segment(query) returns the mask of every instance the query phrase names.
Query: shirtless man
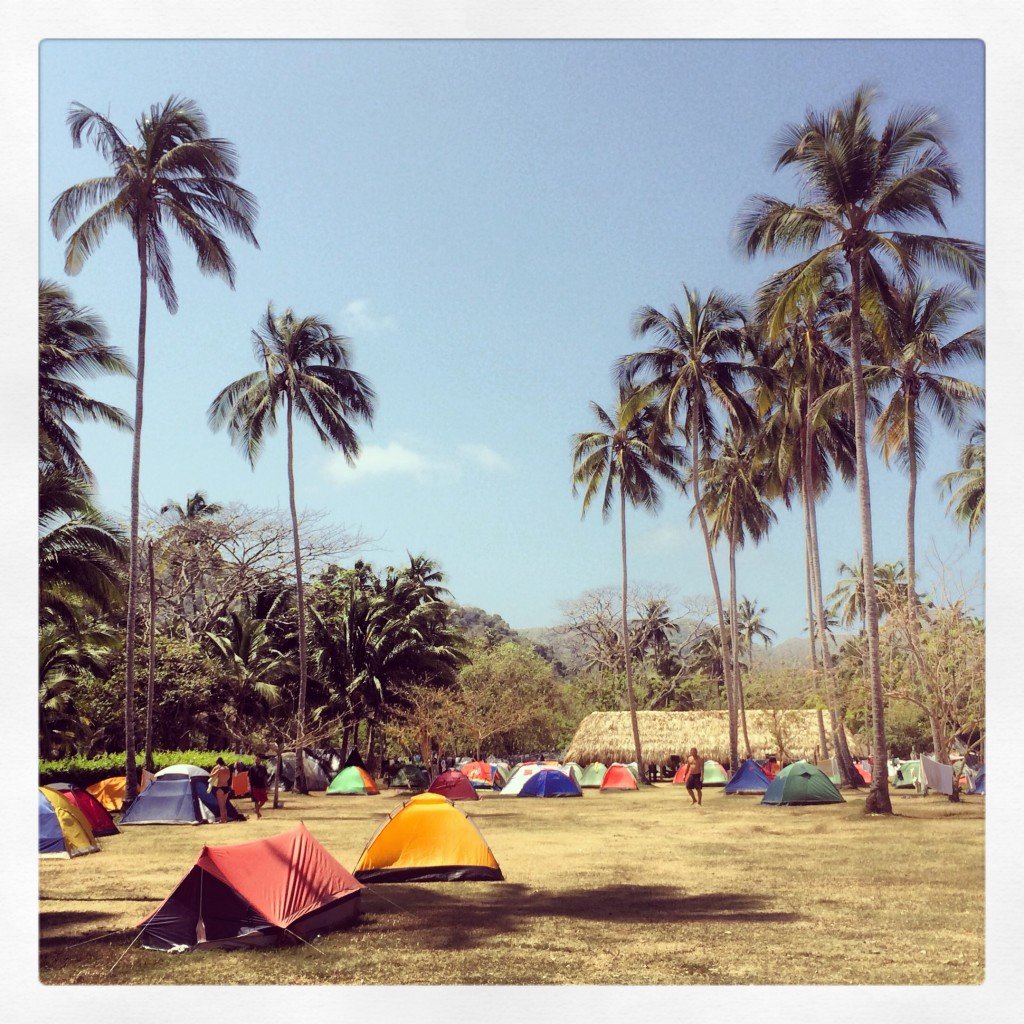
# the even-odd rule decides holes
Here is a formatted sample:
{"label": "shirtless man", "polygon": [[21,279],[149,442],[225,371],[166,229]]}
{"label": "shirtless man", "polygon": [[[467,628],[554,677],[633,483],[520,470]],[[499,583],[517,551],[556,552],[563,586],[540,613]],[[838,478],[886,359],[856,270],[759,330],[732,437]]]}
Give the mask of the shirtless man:
{"label": "shirtless man", "polygon": [[704,763],[704,759],[700,756],[696,747],[694,747],[687,758],[686,763],[689,769],[686,780],[686,788],[691,798],[691,804],[702,805],[702,789],[703,783],[702,779]]}

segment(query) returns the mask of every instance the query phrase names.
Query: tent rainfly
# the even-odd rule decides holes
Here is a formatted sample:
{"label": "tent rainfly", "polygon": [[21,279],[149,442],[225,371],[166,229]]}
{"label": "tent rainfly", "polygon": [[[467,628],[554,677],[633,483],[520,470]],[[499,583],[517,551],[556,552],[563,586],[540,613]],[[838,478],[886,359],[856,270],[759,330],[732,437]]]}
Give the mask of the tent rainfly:
{"label": "tent rainfly", "polygon": [[109,813],[95,797],[86,790],[70,783],[58,782],[48,783],[48,788],[59,793],[70,803],[77,807],[86,819],[94,836],[101,837],[119,834],[119,831]]}
{"label": "tent rainfly", "polygon": [[549,768],[533,774],[525,783],[517,796],[522,797],[583,797],[582,790],[573,777],[568,773],[556,768]]}
{"label": "tent rainfly", "polygon": [[777,774],[770,784],[760,803],[768,805],[795,805],[818,804],[846,802],[830,778],[816,766],[805,761],[799,761],[788,765]]}
{"label": "tent rainfly", "polygon": [[477,802],[480,798],[476,789],[465,775],[457,769],[450,769],[437,776],[428,788],[429,792],[438,794],[452,801],[471,800]]}
{"label": "tent rainfly", "polygon": [[96,852],[100,849],[82,812],[59,793],[46,787],[39,787],[38,806],[38,838],[39,856],[49,858],[69,858]]}
{"label": "tent rainfly", "polygon": [[768,776],[757,762],[751,759],[746,759],[725,787],[723,792],[727,795],[746,794],[760,794],[766,792],[771,782]]}
{"label": "tent rainfly", "polygon": [[148,949],[182,953],[199,948],[238,948],[269,945],[308,937],[349,924],[358,915],[361,885],[300,823],[290,831],[265,839],[230,845],[204,846],[195,863],[160,907],[142,922],[141,944]]}

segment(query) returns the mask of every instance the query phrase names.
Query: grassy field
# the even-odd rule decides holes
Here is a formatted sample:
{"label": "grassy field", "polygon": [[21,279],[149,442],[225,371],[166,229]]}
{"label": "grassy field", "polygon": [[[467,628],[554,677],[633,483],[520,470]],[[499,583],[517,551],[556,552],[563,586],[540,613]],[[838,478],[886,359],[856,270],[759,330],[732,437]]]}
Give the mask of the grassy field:
{"label": "grassy field", "polygon": [[479,803],[462,804],[483,832],[507,877],[503,883],[395,884],[369,887],[362,896],[363,915],[356,927],[324,936],[314,946],[173,956],[132,947],[113,974],[107,973],[136,933],[135,925],[171,891],[205,843],[227,843],[271,835],[300,820],[350,870],[380,822],[408,793],[390,792],[378,797],[285,796],[286,808],[228,826],[139,827],[100,841],[103,852],[69,861],[40,860],[40,977],[45,983],[589,984],[961,984],[982,982],[984,966],[984,801],[894,796],[895,819],[865,819],[858,795],[842,805],[801,808],[762,807],[755,797],[725,797],[720,790],[706,790],[703,809],[692,808],[681,786],[661,785],[640,793],[605,794],[589,791],[582,800],[535,800],[487,796]]}

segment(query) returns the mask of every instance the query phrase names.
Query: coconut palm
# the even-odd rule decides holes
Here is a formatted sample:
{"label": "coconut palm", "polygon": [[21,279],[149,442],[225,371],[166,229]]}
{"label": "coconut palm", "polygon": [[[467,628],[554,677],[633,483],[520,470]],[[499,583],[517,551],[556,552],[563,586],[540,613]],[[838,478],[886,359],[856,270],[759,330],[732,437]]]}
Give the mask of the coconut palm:
{"label": "coconut palm", "polygon": [[729,592],[730,656],[735,695],[747,757],[752,756],[747,729],[740,660],[739,618],[737,596],[736,552],[749,538],[756,544],[766,536],[777,517],[765,495],[768,489],[766,460],[760,455],[762,442],[758,436],[738,437],[730,430],[713,456],[705,455],[700,471],[705,483],[705,500],[712,541],[716,543],[724,537],[728,546]]}
{"label": "coconut palm", "polygon": [[[752,197],[738,227],[748,253],[772,253],[797,248],[813,253],[794,268],[789,288],[800,293],[807,281],[816,279],[824,262],[842,255],[850,283],[850,341],[858,488],[863,552],[867,564],[874,564],[867,454],[866,418],[867,396],[863,369],[862,292],[865,284],[882,286],[887,266],[907,276],[924,261],[955,271],[976,287],[983,272],[983,247],[961,239],[904,232],[899,227],[926,217],[944,227],[939,204],[943,194],[954,200],[959,196],[959,178],[945,148],[945,134],[935,113],[926,109],[896,110],[877,134],[871,120],[873,91],[861,87],[846,103],[823,112],[809,111],[803,121],[786,127],[778,145],[776,168],[794,168],[800,176],[804,191],[796,203],[764,195]],[[868,813],[892,813],[886,769],[887,750],[878,633],[878,605],[872,576],[866,578],[866,603],[875,759],[873,778],[865,809]]]}
{"label": "coconut palm", "polygon": [[[746,348],[745,311],[737,298],[713,290],[704,298],[684,285],[686,302],[682,310],[673,304],[666,314],[646,305],[634,314],[633,336],[653,339],[655,346],[623,357],[616,365],[622,386],[648,382],[659,398],[653,437],[655,445],[667,444],[678,430],[689,447],[690,466],[701,467],[704,452],[715,448],[721,431],[714,411],[722,408],[729,423],[739,430],[753,430],[757,417],[740,390],[745,374],[767,379],[768,373],[741,358]],[[738,714],[726,637],[726,615],[714,561],[713,544],[702,499],[700,472],[691,473],[694,508],[702,530],[718,620],[730,725],[730,752],[735,764],[738,744]]]}
{"label": "coconut palm", "polygon": [[655,414],[650,402],[654,392],[649,388],[632,390],[622,387],[616,405],[611,414],[593,401],[590,406],[600,426],[596,429],[576,434],[573,439],[573,495],[582,493],[582,516],[600,495],[601,517],[607,521],[613,509],[616,489],[619,497],[621,562],[622,568],[621,640],[625,667],[627,695],[636,756],[640,777],[646,778],[639,734],[633,676],[628,615],[628,573],[626,515],[627,504],[654,512],[661,506],[660,481],[682,489],[680,470],[685,458],[683,450],[667,441],[654,445]]}
{"label": "coconut palm", "polygon": [[[851,564],[840,561],[837,568],[839,575],[836,585],[829,595],[830,605],[829,609],[841,626],[848,628],[859,622],[862,632],[866,631],[867,605],[863,561],[858,560]],[[876,591],[880,596],[879,608],[881,614],[887,614],[894,608],[895,594],[901,590],[905,593],[907,585],[907,572],[901,561],[875,564],[873,579]]]}
{"label": "coconut palm", "polygon": [[746,646],[749,666],[752,670],[754,646],[755,640],[760,640],[767,651],[776,635],[775,631],[766,625],[765,618],[768,608],[758,605],[756,601],[744,596],[739,602],[737,608],[738,626],[739,632]]}
{"label": "coconut palm", "polygon": [[144,400],[148,283],[152,279],[169,312],[176,313],[178,302],[173,280],[170,242],[165,230],[172,223],[195,253],[200,270],[234,285],[234,264],[220,231],[227,230],[257,246],[252,229],[258,208],[254,197],[235,182],[238,166],[234,148],[228,141],[210,136],[205,115],[192,100],[171,96],[164,104],[155,104],[137,120],[135,143],[105,116],[78,103],[73,103],[66,118],[74,147],[89,141],[110,164],[113,173],[81,182],[61,192],[52,205],[49,221],[55,236],[61,238],[87,208],[95,206],[69,235],[65,255],[65,273],[77,274],[114,224],[127,228],[135,241],[140,291],[133,447],[130,492],[129,556],[126,637],[125,725],[126,745],[126,799],[134,800],[138,786],[134,745],[135,641],[137,615],[139,490]]}
{"label": "coconut palm", "polygon": [[109,344],[107,328],[101,319],[90,309],[76,304],[67,288],[49,280],[39,282],[39,430],[40,460],[46,465],[63,468],[70,474],[91,483],[94,477],[81,454],[78,436],[70,421],[104,422],[120,430],[132,430],[131,419],[124,411],[87,395],[77,381],[104,373],[132,377],[131,367],[117,348]]}
{"label": "coconut palm", "polygon": [[962,447],[958,469],[944,475],[938,480],[943,490],[950,495],[948,510],[957,520],[967,526],[970,539],[982,523],[985,511],[985,424],[980,421],[975,421],[969,433],[967,443]]}
{"label": "coconut palm", "polygon": [[[842,288],[842,264],[838,256],[823,262],[815,278],[807,274],[802,290],[792,290],[792,269],[774,274],[757,293],[756,315],[766,339],[759,355],[776,374],[769,386],[758,387],[758,406],[766,418],[764,433],[766,449],[774,454],[774,483],[787,507],[794,489],[798,492],[803,512],[805,536],[805,573],[812,673],[818,679],[820,643],[825,695],[839,770],[843,786],[856,787],[861,783],[849,751],[842,708],[839,702],[832,655],[820,624],[826,622],[817,523],[817,504],[830,490],[833,466],[844,481],[852,481],[856,475],[854,430],[849,402],[844,403],[838,390],[849,378],[846,356],[849,329],[848,300]],[[828,756],[824,725],[819,708],[819,729],[823,755]],[[823,407],[818,396],[834,392],[837,396]]]}
{"label": "coconut palm", "polygon": [[[296,574],[296,602],[299,659],[298,728],[306,726],[307,665],[304,588],[294,476],[294,417],[306,420],[324,446],[338,449],[351,465],[360,452],[354,421],[372,422],[376,395],[367,380],[351,367],[349,339],[336,333],[327,321],[317,316],[298,317],[288,308],[278,317],[269,304],[264,318],[252,334],[253,352],[260,369],[239,379],[222,389],[212,402],[207,416],[214,431],[226,426],[233,444],[241,450],[253,467],[261,452],[266,434],[276,428],[279,409],[284,408],[287,440],[287,470]],[[296,756],[296,785],[300,792],[306,792],[303,758]]]}
{"label": "coconut palm", "polygon": [[916,570],[915,519],[918,473],[923,461],[928,430],[927,410],[951,429],[961,424],[966,406],[984,401],[984,388],[942,371],[984,356],[984,328],[976,327],[949,339],[950,330],[964,313],[974,308],[974,298],[969,290],[951,285],[934,288],[914,277],[902,287],[885,291],[874,327],[878,358],[864,370],[873,387],[890,392],[889,398],[874,425],[874,438],[887,464],[895,458],[908,470],[909,484],[906,518],[907,548],[906,570],[908,610],[912,622],[916,622]]}
{"label": "coconut palm", "polygon": [[160,509],[161,516],[170,513],[177,517],[178,523],[188,526],[199,520],[217,515],[222,511],[222,506],[208,501],[205,492],[198,491],[186,496],[184,505],[170,498]]}

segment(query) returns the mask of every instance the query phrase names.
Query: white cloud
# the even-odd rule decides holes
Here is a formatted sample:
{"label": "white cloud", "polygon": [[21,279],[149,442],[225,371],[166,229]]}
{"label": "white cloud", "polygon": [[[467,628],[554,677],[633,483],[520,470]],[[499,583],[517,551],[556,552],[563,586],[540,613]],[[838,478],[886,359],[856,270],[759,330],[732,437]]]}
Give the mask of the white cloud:
{"label": "white cloud", "polygon": [[391,314],[374,314],[370,309],[370,302],[365,299],[357,299],[348,303],[342,311],[342,318],[346,329],[354,333],[368,333],[388,331],[393,330],[397,325],[397,319]]}
{"label": "white cloud", "polygon": [[497,471],[509,469],[509,465],[505,458],[485,444],[473,443],[463,443],[456,448],[460,457],[485,469]]}
{"label": "white cloud", "polygon": [[369,477],[401,476],[423,481],[442,476],[448,479],[459,477],[467,466],[479,467],[490,472],[508,469],[508,463],[500,454],[483,444],[470,443],[458,444],[452,457],[436,457],[428,455],[407,444],[397,441],[392,441],[384,445],[364,444],[355,466],[350,466],[340,453],[331,454],[327,463],[327,473],[336,483],[347,484]]}

